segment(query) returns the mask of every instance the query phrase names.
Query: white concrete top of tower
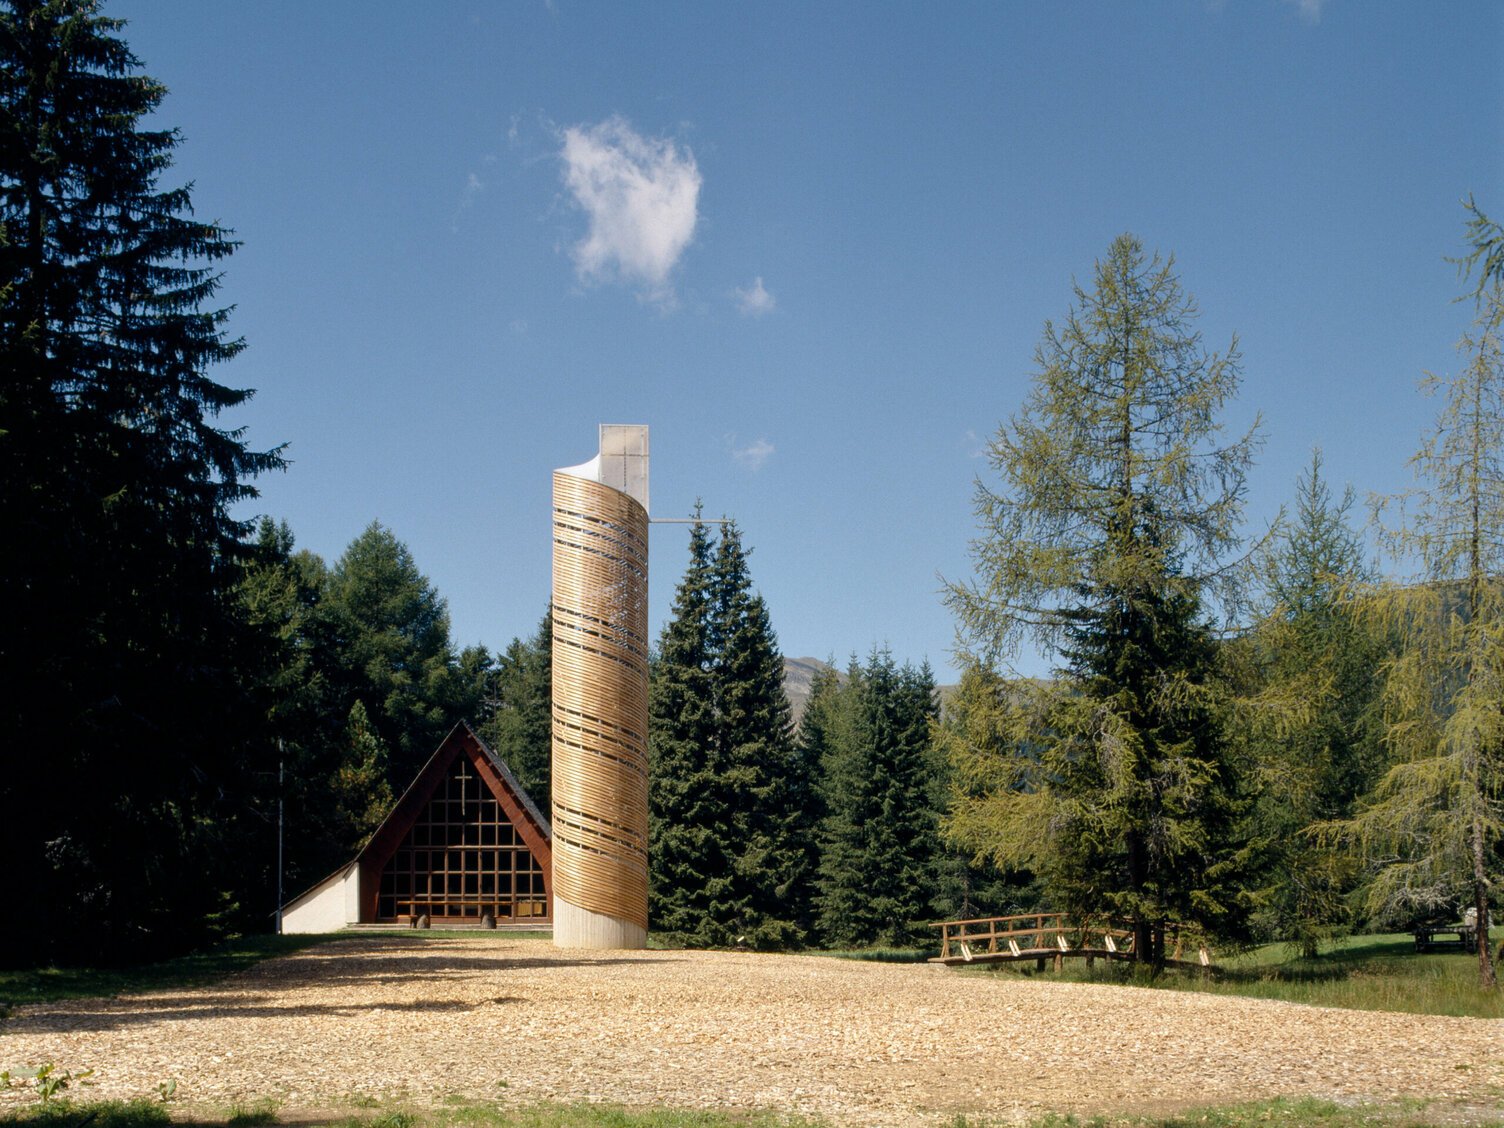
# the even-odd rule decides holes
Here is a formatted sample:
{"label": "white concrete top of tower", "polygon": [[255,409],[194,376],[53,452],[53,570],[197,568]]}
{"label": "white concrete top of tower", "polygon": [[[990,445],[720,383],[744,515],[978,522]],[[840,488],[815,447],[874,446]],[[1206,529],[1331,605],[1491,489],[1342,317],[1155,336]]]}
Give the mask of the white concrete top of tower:
{"label": "white concrete top of tower", "polygon": [[600,424],[599,433],[599,453],[591,460],[578,466],[563,468],[558,472],[604,484],[628,494],[642,505],[645,511],[649,508],[649,429],[647,425]]}

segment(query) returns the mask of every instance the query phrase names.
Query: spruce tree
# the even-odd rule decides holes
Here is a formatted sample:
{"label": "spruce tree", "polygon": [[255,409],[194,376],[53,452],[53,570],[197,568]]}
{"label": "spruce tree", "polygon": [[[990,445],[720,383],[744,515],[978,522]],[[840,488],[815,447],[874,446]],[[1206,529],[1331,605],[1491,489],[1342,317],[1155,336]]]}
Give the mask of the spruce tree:
{"label": "spruce tree", "polygon": [[1247,886],[1254,857],[1243,833],[1250,800],[1242,791],[1216,680],[1216,650],[1195,598],[1182,592],[1149,590],[1113,599],[1104,612],[1085,616],[1070,632],[1066,653],[1073,694],[1056,702],[1049,716],[1052,735],[1041,758],[1041,776],[1055,800],[1045,872],[1062,907],[1078,919],[1097,913],[1134,922],[1137,957],[1159,966],[1164,960],[1164,923],[1190,924],[1220,938],[1242,937],[1252,903]]}
{"label": "spruce tree", "polygon": [[836,669],[832,658],[825,668],[817,670],[810,681],[808,697],[796,728],[794,742],[795,774],[803,793],[796,828],[796,840],[803,854],[792,900],[801,910],[796,922],[812,942],[823,943],[818,921],[819,870],[821,855],[821,832],[826,819],[824,766],[847,721],[846,700],[842,694],[844,676]]}
{"label": "spruce tree", "polygon": [[[167,91],[140,73],[138,62],[94,0],[9,0],[0,7],[0,518],[7,533],[0,548],[0,677],[9,703],[0,717],[0,743],[9,757],[0,778],[0,856],[28,881],[28,925],[0,938],[0,963],[44,957],[120,960],[193,944],[255,863],[241,859],[275,855],[252,811],[276,762],[260,711],[245,692],[238,665],[246,643],[232,593],[246,528],[231,516],[232,506],[254,495],[249,479],[282,463],[277,454],[250,451],[239,431],[216,426],[216,417],[244,403],[251,393],[215,383],[208,370],[238,354],[242,342],[226,335],[228,310],[213,308],[219,264],[236,246],[227,228],[193,219],[188,189],[160,185],[180,138],[170,129],[148,128]],[[44,755],[49,786],[20,764]],[[248,920],[267,906],[241,904]]]}
{"label": "spruce tree", "polygon": [[531,639],[514,638],[499,659],[489,681],[493,712],[481,727],[483,736],[516,776],[545,817],[551,817],[551,777],[552,611],[545,614]]}
{"label": "spruce tree", "polygon": [[829,702],[811,697],[825,745],[822,775],[824,819],[820,831],[821,855],[817,895],[819,932],[827,944],[842,946],[887,945],[906,946],[932,938],[926,924],[937,889],[939,855],[936,763],[929,734],[937,712],[934,681],[929,666],[897,668],[889,651],[875,649],[864,666],[852,661],[845,686],[825,691],[840,703],[833,711]]}
{"label": "spruce tree", "polygon": [[676,590],[671,615],[661,635],[650,675],[650,915],[654,928],[690,942],[718,943],[724,940],[724,931],[709,915],[728,880],[721,844],[730,838],[728,805],[720,783],[721,766],[715,728],[715,697],[710,627],[713,593],[712,551],[707,526],[697,522],[690,531],[689,564]]}
{"label": "spruce tree", "polygon": [[752,588],[740,532],[734,522],[724,525],[716,554],[710,634],[717,675],[718,736],[728,781],[732,782],[736,845],[732,865],[737,908],[736,928],[747,944],[761,948],[785,948],[799,945],[804,937],[797,921],[807,913],[799,898],[807,886],[808,855],[802,830],[809,783],[794,745],[790,705],[783,686],[783,665],[765,601]]}
{"label": "spruce tree", "polygon": [[447,604],[417,566],[410,549],[379,522],[372,522],[347,548],[330,573],[327,601],[329,624],[335,636],[346,703],[361,700],[390,755],[389,780],[397,792],[404,790],[452,726],[470,712],[475,700],[460,676],[450,637]]}
{"label": "spruce tree", "polygon": [[1298,712],[1284,712],[1278,724],[1246,726],[1261,785],[1255,825],[1273,849],[1272,882],[1262,895],[1258,921],[1268,935],[1294,943],[1307,956],[1315,956],[1323,944],[1346,931],[1352,919],[1348,897],[1357,875],[1350,860],[1306,833],[1317,823],[1348,817],[1383,767],[1375,675],[1385,657],[1377,634],[1356,611],[1351,594],[1369,578],[1358,535],[1347,522],[1355,497],[1350,488],[1337,500],[1322,477],[1319,450],[1299,480],[1293,516],[1263,562],[1265,597],[1261,620],[1242,642],[1256,666],[1260,693],[1301,703]]}
{"label": "spruce tree", "polygon": [[809,856],[799,832],[806,785],[793,744],[789,706],[782,687],[782,664],[764,601],[752,589],[739,531],[728,522],[714,551],[706,525],[698,523],[691,530],[690,565],[676,592],[673,614],[664,631],[653,667],[650,698],[652,913],[655,927],[690,945],[788,947],[802,942],[800,893]]}
{"label": "spruce tree", "polygon": [[810,873],[808,885],[809,931],[821,944],[828,942],[819,925],[820,866],[824,852],[827,823],[830,813],[826,802],[830,786],[829,773],[835,759],[852,744],[847,734],[853,720],[852,695],[845,692],[845,675],[839,672],[831,661],[830,668],[817,671],[810,681],[809,694],[797,729],[796,752],[811,783],[804,811],[808,862]]}

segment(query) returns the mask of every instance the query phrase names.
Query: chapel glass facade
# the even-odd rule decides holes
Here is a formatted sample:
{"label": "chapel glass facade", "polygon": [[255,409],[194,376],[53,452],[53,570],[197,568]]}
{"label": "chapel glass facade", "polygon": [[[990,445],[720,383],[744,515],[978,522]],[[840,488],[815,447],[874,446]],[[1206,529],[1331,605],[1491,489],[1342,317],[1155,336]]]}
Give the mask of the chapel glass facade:
{"label": "chapel glass facade", "polygon": [[427,914],[435,921],[475,921],[488,911],[499,921],[549,916],[542,866],[525,844],[498,801],[467,756],[460,755],[382,871],[376,917],[383,922],[403,921]]}

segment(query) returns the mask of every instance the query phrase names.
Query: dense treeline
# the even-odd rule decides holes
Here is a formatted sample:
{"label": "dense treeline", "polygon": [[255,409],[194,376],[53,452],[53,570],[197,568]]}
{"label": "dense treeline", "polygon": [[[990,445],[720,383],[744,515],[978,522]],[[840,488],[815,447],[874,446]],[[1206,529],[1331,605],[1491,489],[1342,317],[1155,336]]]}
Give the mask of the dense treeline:
{"label": "dense treeline", "polygon": [[0,933],[0,960],[109,954],[121,959],[160,948],[167,934],[188,944],[235,910],[220,876],[258,831],[272,746],[252,683],[260,642],[238,611],[234,593],[248,531],[231,510],[253,494],[247,480],[282,465],[278,451],[255,452],[214,420],[251,394],[216,383],[207,372],[238,354],[242,343],[226,334],[227,311],[214,307],[218,264],[236,248],[227,228],[193,220],[188,190],[158,183],[178,141],[175,132],[144,128],[164,95],[114,34],[119,27],[90,4],[17,0],[0,8],[0,517],[6,532],[0,539],[0,676],[5,702],[0,720],[0,850],[12,882],[25,889],[25,920]]}
{"label": "dense treeline", "polygon": [[0,675],[6,688],[0,720],[0,855],[26,903],[25,921],[0,935],[0,963],[128,960],[185,949],[231,931],[267,929],[276,903],[277,813],[280,799],[287,830],[287,885],[294,890],[350,856],[454,720],[502,709],[515,666],[476,647],[455,653],[443,602],[390,531],[373,523],[333,566],[295,548],[288,527],[237,520],[233,511],[255,497],[254,476],[284,467],[280,451],[252,451],[239,431],[215,423],[252,394],[214,382],[209,372],[242,350],[215,298],[219,265],[237,246],[228,228],[194,220],[188,189],[165,185],[177,134],[147,127],[166,90],[148,77],[92,0],[13,0],[0,8],[0,503],[7,534],[0,542]]}
{"label": "dense treeline", "polygon": [[790,719],[783,668],[767,607],[754,592],[739,529],[725,524],[716,543],[708,524],[698,523],[690,531],[690,560],[651,668],[651,917],[654,927],[680,943],[768,948],[815,944],[840,947],[925,945],[936,936],[928,921],[1021,908],[1022,885],[1007,885],[987,862],[964,859],[940,838],[939,821],[947,799],[948,764],[935,740],[940,700],[930,666],[898,665],[886,649],[852,660],[843,675],[832,668],[816,676],[797,731]]}
{"label": "dense treeline", "polygon": [[741,942],[764,948],[799,944],[807,926],[807,912],[798,893],[807,883],[808,854],[802,824],[807,805],[809,775],[793,741],[790,708],[782,687],[782,666],[763,599],[753,592],[738,528],[728,523],[713,549],[706,525],[696,523],[691,532],[690,561],[650,672],[649,729],[650,785],[650,917],[656,927],[688,943],[715,945]]}
{"label": "dense treeline", "polygon": [[457,654],[451,642],[446,604],[418,569],[407,547],[380,523],[372,523],[331,567],[313,553],[297,551],[289,528],[264,519],[241,585],[247,617],[268,639],[260,675],[285,785],[283,791],[286,834],[286,892],[296,892],[350,859],[457,719],[477,715],[494,661],[477,646]]}
{"label": "dense treeline", "polygon": [[[946,585],[964,644],[962,680],[943,703],[932,672],[878,649],[818,678],[800,724],[793,724],[770,610],[755,589],[738,526],[700,522],[651,668],[651,853],[653,927],[686,944],[773,947],[924,943],[929,920],[1042,909],[1130,918],[1145,958],[1160,959],[1167,925],[1195,927],[1222,941],[1282,938],[1311,953],[1347,930],[1499,908],[1504,829],[1504,233],[1468,200],[1471,253],[1459,262],[1477,315],[1456,377],[1426,379],[1442,408],[1415,457],[1416,489],[1375,503],[1374,536],[1407,575],[1374,575],[1349,490],[1335,495],[1315,454],[1284,521],[1258,543],[1244,544],[1242,501],[1259,434],[1226,435],[1222,417],[1242,378],[1237,348],[1207,352],[1174,266],[1126,235],[1114,242],[1063,320],[1044,327],[1027,400],[991,440],[992,478],[976,486],[975,578]],[[1,853],[24,904],[24,924],[0,931],[0,963],[137,959],[268,926],[277,899],[318,879],[360,847],[454,722],[468,718],[548,810],[551,618],[498,653],[453,644],[445,603],[396,534],[375,521],[331,564],[298,548],[286,524],[240,520],[257,475],[285,468],[279,449],[258,451],[218,419],[251,396],[209,377],[242,349],[215,298],[233,232],[194,220],[188,189],[164,184],[177,134],[146,128],[163,97],[92,0],[5,0],[0,5],[0,523]],[[1020,678],[1010,664],[1025,649],[1053,663],[1048,677]],[[279,808],[285,828],[286,870],[276,869]],[[1478,951],[1483,982],[1494,980],[1485,934]]]}

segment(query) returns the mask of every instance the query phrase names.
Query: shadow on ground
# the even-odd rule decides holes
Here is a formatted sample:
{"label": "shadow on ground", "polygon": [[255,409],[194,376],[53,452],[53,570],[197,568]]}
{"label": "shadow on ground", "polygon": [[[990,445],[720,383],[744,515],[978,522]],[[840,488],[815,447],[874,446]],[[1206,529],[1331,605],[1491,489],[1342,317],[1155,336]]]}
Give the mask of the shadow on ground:
{"label": "shadow on ground", "polygon": [[460,981],[479,981],[505,972],[543,972],[561,969],[605,969],[622,964],[677,962],[673,954],[626,957],[605,955],[554,955],[552,949],[540,948],[536,954],[475,955],[450,948],[445,940],[360,936],[262,963],[220,984],[174,992],[67,1000],[20,1008],[3,1023],[5,1033],[100,1032],[156,1022],[190,1022],[199,1018],[233,1016],[251,1018],[346,1016],[385,1012],[460,1013],[517,1001],[508,995],[476,1002],[453,999],[381,1000],[368,1003],[316,1002],[290,1005],[274,1001],[285,991],[313,987],[348,988],[352,998],[366,985],[435,985],[434,995],[453,995],[453,990],[438,990],[439,985]]}

